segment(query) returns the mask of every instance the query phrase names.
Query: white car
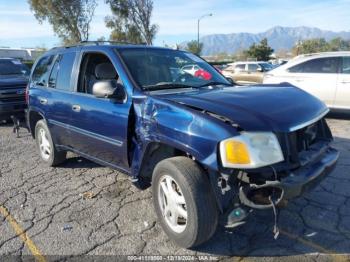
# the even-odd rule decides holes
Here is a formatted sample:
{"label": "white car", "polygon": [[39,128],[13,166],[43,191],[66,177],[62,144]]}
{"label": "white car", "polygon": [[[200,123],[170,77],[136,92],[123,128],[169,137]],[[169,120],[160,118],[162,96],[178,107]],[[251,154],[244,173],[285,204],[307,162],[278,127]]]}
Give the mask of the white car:
{"label": "white car", "polygon": [[314,95],[324,102],[330,108],[336,111],[350,111],[350,52],[329,52],[325,53],[302,55],[291,60],[287,63],[265,74],[263,81],[264,84],[277,84],[287,82],[304,90]]}

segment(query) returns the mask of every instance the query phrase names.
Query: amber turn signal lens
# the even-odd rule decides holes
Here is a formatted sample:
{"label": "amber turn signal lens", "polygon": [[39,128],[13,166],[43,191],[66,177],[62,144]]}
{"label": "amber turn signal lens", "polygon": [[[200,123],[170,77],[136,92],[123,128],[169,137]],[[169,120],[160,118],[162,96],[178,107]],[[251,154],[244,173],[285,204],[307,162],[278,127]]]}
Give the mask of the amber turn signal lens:
{"label": "amber turn signal lens", "polygon": [[225,146],[226,150],[226,156],[227,162],[228,162],[232,164],[250,164],[250,159],[248,150],[245,144],[239,141],[235,141],[231,140],[226,142]]}

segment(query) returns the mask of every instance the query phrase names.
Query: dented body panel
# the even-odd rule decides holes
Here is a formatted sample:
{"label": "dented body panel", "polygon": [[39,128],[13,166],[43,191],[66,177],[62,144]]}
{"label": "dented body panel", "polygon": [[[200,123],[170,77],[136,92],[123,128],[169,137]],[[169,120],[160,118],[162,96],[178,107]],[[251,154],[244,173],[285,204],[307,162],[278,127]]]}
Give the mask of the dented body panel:
{"label": "dented body panel", "polygon": [[210,116],[189,108],[183,105],[162,98],[157,96],[147,96],[134,96],[134,100],[133,107],[135,111],[135,129],[137,148],[136,158],[133,161],[133,175],[137,176],[139,172],[138,168],[140,160],[144,158],[143,153],[149,143],[156,142],[171,146],[194,157],[199,162],[210,169],[218,170],[217,147],[220,141],[230,136],[237,134],[237,130],[232,126]]}

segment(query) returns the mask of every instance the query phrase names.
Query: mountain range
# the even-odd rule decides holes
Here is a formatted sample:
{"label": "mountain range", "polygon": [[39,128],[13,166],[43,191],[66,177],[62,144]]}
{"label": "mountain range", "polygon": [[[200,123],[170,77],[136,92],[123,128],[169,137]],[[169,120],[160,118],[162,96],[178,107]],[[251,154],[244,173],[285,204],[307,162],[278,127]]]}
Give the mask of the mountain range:
{"label": "mountain range", "polygon": [[207,35],[200,38],[200,40],[203,44],[203,48],[202,55],[213,55],[225,52],[226,53],[231,54],[241,50],[246,49],[254,43],[258,43],[262,38],[267,38],[269,44],[275,51],[282,50],[289,50],[299,41],[314,38],[324,38],[328,40],[338,37],[348,40],[350,40],[350,32],[344,31],[338,32],[323,30],[313,27],[307,27],[303,26],[299,27],[288,27],[276,26],[264,32],[253,34],[255,33],[245,33],[219,34]]}

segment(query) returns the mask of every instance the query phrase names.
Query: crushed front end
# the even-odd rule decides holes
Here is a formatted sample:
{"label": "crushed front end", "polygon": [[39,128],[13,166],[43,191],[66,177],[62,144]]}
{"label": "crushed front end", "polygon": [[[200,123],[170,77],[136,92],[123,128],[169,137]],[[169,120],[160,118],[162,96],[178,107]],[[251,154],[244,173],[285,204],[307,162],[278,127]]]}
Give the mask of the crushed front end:
{"label": "crushed front end", "polygon": [[273,193],[277,205],[280,201],[290,199],[299,196],[305,191],[315,187],[326,175],[330,173],[335,166],[339,155],[338,151],[331,147],[332,135],[324,118],[318,121],[289,133],[281,133],[277,134],[278,139],[284,156],[284,161],[270,166],[249,170],[241,170],[237,177],[242,183],[239,189],[239,194],[241,202],[249,207],[261,209],[272,207],[269,198]]}
{"label": "crushed front end", "polygon": [[[248,213],[246,209],[269,209],[279,205],[285,205],[289,199],[297,197],[314,187],[328,174],[333,170],[337,161],[339,154],[337,150],[331,147],[331,143],[333,138],[329,128],[324,118],[315,122],[289,132],[275,134],[277,140],[280,146],[281,153],[283,154],[283,161],[268,165],[255,168],[245,168],[237,169],[225,168],[220,176],[221,182],[226,176],[225,187],[232,187],[233,205],[231,197],[231,204],[230,208],[226,208],[225,224],[229,227],[233,227],[242,223]],[[225,190],[222,190],[221,198],[224,199]],[[223,189],[222,184],[219,183],[219,187]]]}

